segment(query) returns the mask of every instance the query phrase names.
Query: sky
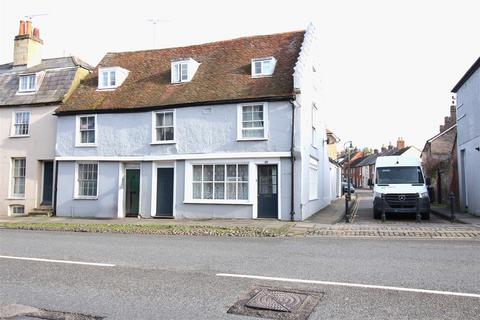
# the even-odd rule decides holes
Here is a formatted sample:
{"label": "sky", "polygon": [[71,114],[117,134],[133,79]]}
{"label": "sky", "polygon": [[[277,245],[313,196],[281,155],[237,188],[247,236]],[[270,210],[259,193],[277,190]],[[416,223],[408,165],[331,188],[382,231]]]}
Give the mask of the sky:
{"label": "sky", "polygon": [[[479,20],[480,4],[479,0],[356,0],[278,1],[262,0],[222,1],[204,0],[162,1],[140,0],[131,1],[105,0],[62,1],[48,0],[0,0],[0,63],[13,61],[13,38],[18,32],[18,22],[28,15],[47,14],[33,17],[33,25],[39,28],[44,43],[43,54],[45,58],[74,54],[93,65],[97,64],[106,52],[113,52],[182,46],[252,35],[274,33],[305,29],[311,21],[319,28],[322,50],[319,58],[322,78],[322,100],[319,106],[323,121],[343,142],[351,140],[358,147],[378,148],[389,143],[395,144],[398,137],[403,137],[407,144],[422,148],[426,140],[437,134],[444,117],[449,115],[453,86],[480,55]],[[157,20],[156,28],[150,20]]]}

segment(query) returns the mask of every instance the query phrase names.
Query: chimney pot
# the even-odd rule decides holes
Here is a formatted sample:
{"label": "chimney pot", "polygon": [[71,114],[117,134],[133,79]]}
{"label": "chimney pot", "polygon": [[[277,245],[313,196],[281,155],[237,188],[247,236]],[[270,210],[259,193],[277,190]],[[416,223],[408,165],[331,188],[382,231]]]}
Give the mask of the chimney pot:
{"label": "chimney pot", "polygon": [[32,22],[30,21],[26,21],[26,34],[28,35],[32,35]]}
{"label": "chimney pot", "polygon": [[38,28],[34,28],[33,31],[33,36],[39,39],[40,39],[40,32]]}
{"label": "chimney pot", "polygon": [[19,27],[19,31],[18,35],[24,35],[25,33],[25,21],[21,20],[20,19]]}

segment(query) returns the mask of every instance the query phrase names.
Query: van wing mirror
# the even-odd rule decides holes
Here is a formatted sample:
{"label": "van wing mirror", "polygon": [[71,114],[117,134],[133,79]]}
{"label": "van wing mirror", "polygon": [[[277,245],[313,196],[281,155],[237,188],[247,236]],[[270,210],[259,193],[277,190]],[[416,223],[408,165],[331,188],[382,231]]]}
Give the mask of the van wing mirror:
{"label": "van wing mirror", "polygon": [[431,179],[427,177],[426,180],[426,184],[427,186],[431,186]]}

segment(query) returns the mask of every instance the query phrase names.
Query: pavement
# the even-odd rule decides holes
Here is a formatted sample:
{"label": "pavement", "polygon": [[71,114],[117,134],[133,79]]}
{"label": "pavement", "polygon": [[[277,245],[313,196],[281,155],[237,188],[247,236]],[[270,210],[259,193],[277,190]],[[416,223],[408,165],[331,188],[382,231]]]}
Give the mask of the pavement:
{"label": "pavement", "polygon": [[[345,197],[341,197],[332,202],[329,206],[312,215],[312,216],[305,220],[306,223],[325,224],[335,224],[341,221],[345,216]],[[352,199],[349,203],[349,206],[352,207],[354,203],[356,195],[352,194]]]}
{"label": "pavement", "polygon": [[306,290],[325,293],[309,319],[477,319],[480,312],[480,243],[473,241],[394,240],[370,239],[290,238],[245,238],[177,236],[163,237],[136,235],[0,230],[0,308],[16,304],[36,308],[91,315],[114,319],[259,319],[227,314],[227,310],[254,286],[269,286],[281,289]]}
{"label": "pavement", "polygon": [[[480,216],[476,216],[472,215],[472,214],[455,211],[454,216],[455,214],[455,221],[459,223],[468,224],[470,224],[480,226]],[[449,208],[437,206],[431,206],[431,212],[435,215],[443,219],[450,220],[451,218],[451,211]]]}
{"label": "pavement", "polygon": [[262,229],[281,229],[286,231],[281,233],[290,237],[321,237],[344,238],[369,238],[376,237],[386,239],[412,239],[465,240],[480,240],[480,224],[472,224],[452,223],[432,214],[430,220],[423,220],[419,223],[415,223],[415,219],[413,215],[401,216],[387,216],[387,222],[373,219],[371,191],[357,189],[351,205],[352,223],[344,223],[344,198],[337,199],[330,205],[303,222],[280,221],[271,219],[242,220],[238,219],[216,219],[200,220],[178,219],[140,219],[136,218],[114,219],[82,219],[38,216],[34,217],[0,217],[0,223],[14,222],[31,224],[52,223],[78,224],[151,225],[205,226],[214,227],[254,227]]}

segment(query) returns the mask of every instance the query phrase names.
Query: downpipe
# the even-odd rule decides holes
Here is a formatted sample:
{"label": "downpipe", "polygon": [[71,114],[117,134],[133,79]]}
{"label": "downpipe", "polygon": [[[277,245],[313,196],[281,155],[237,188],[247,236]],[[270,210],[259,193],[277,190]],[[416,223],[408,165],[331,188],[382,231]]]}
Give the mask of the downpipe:
{"label": "downpipe", "polygon": [[290,156],[291,162],[291,205],[290,220],[293,221],[295,220],[295,208],[294,210],[295,200],[294,198],[295,194],[295,179],[294,181],[295,173],[295,162],[296,160],[294,151],[295,149],[295,143],[294,139],[295,135],[295,108],[297,103],[296,103],[295,99],[291,99],[290,103],[292,107],[292,112],[291,135],[291,158]]}

